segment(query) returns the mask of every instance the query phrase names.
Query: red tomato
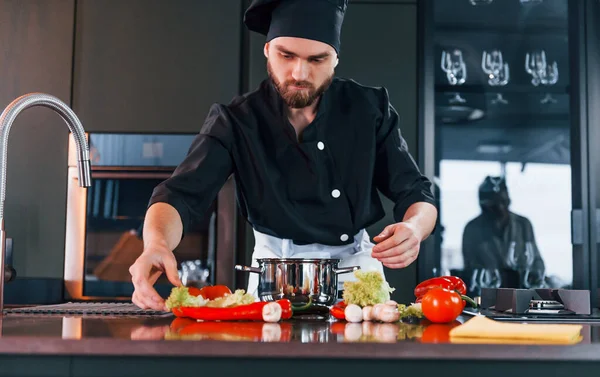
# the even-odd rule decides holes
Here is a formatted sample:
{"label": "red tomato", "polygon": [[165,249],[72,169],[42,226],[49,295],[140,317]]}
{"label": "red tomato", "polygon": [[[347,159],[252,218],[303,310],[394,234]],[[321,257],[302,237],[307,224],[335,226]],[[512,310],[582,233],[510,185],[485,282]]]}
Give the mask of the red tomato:
{"label": "red tomato", "polygon": [[424,316],[433,323],[448,323],[454,321],[461,313],[464,305],[460,295],[456,292],[441,288],[437,288],[431,290],[424,295],[421,303]]}
{"label": "red tomato", "polygon": [[188,287],[188,293],[192,296],[197,296],[201,295],[201,290],[200,288],[192,287]]}
{"label": "red tomato", "polygon": [[232,294],[232,292],[227,286],[223,285],[217,285],[213,286],[207,286],[202,288],[188,287],[188,291],[190,295],[195,296],[201,296],[205,299],[212,300]]}
{"label": "red tomato", "polygon": [[421,343],[449,343],[450,339],[449,334],[450,330],[460,325],[461,323],[457,321],[453,321],[455,322],[444,324],[440,324],[432,323],[426,326],[420,339]]}

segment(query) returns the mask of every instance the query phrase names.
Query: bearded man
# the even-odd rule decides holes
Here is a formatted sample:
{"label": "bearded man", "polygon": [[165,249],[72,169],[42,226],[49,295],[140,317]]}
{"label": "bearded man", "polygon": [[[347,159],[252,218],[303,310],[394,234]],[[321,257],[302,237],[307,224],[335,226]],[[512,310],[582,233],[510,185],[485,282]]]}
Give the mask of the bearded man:
{"label": "bearded man", "polygon": [[[132,299],[138,307],[164,310],[164,301],[152,287],[163,271],[173,285],[180,285],[173,251],[193,220],[202,218],[224,183],[232,173],[235,177],[239,207],[254,231],[255,245],[252,257],[254,266],[258,258],[335,258],[341,260],[340,265],[359,265],[362,269],[383,272],[383,267],[404,268],[416,260],[421,242],[434,230],[437,214],[429,180],[420,173],[400,132],[399,116],[392,106],[386,88],[362,85],[350,79],[334,77],[334,71],[339,61],[341,28],[348,5],[348,0],[255,0],[246,11],[244,21],[248,29],[267,36],[263,51],[267,61],[268,77],[253,91],[234,98],[231,103],[213,105],[187,156],[171,177],[155,188],[149,205],[143,229],[144,251],[130,269],[135,289]],[[395,221],[371,240],[365,228],[383,218],[385,213],[378,194],[378,190],[393,201]],[[256,294],[258,277],[251,273],[247,292]]]}

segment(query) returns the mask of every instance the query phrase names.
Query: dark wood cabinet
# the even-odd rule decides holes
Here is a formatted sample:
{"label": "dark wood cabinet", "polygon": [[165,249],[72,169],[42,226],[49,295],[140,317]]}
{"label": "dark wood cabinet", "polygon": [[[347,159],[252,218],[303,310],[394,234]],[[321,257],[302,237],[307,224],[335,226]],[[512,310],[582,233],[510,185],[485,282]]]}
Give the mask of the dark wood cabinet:
{"label": "dark wood cabinet", "polygon": [[138,132],[198,132],[213,102],[227,103],[239,92],[240,76],[241,0],[181,0],[175,1],[145,0],[112,1],[78,0],[77,5],[75,44],[73,106],[89,131]]}
{"label": "dark wood cabinet", "polygon": [[[64,251],[68,129],[60,116],[46,108],[36,107],[24,111],[14,122],[9,138],[7,168],[7,183],[5,207],[5,225],[7,236],[13,238],[14,244],[13,260],[18,276],[51,277],[62,277]],[[3,109],[16,98],[29,92],[42,92],[54,95],[64,102],[70,105],[74,8],[75,0],[53,0],[19,1],[0,1],[0,42],[3,52],[0,58],[0,105]]]}
{"label": "dark wood cabinet", "polygon": [[[384,86],[388,89],[392,103],[399,114],[401,122],[400,127],[414,158],[417,159],[417,138],[418,134],[417,113],[417,8],[416,4],[392,2],[361,2],[350,2],[345,19],[342,34],[340,61],[336,69],[336,76],[351,78],[362,84],[374,86]],[[248,88],[252,90],[267,77],[266,68],[266,59],[263,53],[264,37],[252,32],[249,38]],[[402,302],[409,302],[414,298],[412,291],[416,281],[416,262],[403,270],[386,270],[386,278],[396,290],[394,297]],[[393,202],[382,196],[387,216],[366,230],[373,237],[382,231],[384,227],[395,222],[392,216]],[[251,254],[253,242],[252,231],[249,227],[245,245]]]}
{"label": "dark wood cabinet", "polygon": [[[336,70],[339,76],[352,78],[358,82],[366,85],[386,87],[389,92],[391,102],[399,114],[401,131],[414,158],[417,158],[417,138],[418,134],[417,113],[417,8],[415,4],[377,4],[359,3],[350,5],[345,20],[339,65]],[[385,270],[386,277],[391,286],[396,288],[393,297],[400,302],[407,303],[414,299],[412,291],[416,281],[417,268],[415,263],[405,269]],[[366,230],[372,238],[382,231],[384,227],[395,222],[392,215],[393,203],[381,195],[387,216]]]}
{"label": "dark wood cabinet", "polygon": [[[228,103],[237,93],[254,89],[266,76],[266,62],[262,49],[265,37],[245,31],[242,18],[248,0],[183,0],[173,1],[151,0],[107,1],[84,0],[50,0],[46,1],[0,1],[0,37],[5,50],[0,66],[1,98],[4,105],[26,92],[41,91],[55,95],[71,105],[88,132],[197,132],[201,127],[210,105],[215,102]],[[7,235],[15,239],[15,264],[20,276],[61,277],[63,268],[66,177],[66,160],[68,133],[61,120],[48,109],[27,110],[17,121],[10,138],[6,211]],[[343,32],[342,49],[337,74],[369,85],[386,86],[402,120],[402,131],[412,151],[416,156],[417,135],[416,2],[410,0],[368,1],[350,1]],[[395,297],[404,301],[411,299],[401,286],[414,286],[415,272],[412,266],[406,270],[388,272],[390,283],[399,290]],[[392,203],[384,199],[389,215],[368,230],[372,236],[393,221],[391,214]],[[249,255],[254,242],[250,228],[246,228],[246,235],[239,240]]]}

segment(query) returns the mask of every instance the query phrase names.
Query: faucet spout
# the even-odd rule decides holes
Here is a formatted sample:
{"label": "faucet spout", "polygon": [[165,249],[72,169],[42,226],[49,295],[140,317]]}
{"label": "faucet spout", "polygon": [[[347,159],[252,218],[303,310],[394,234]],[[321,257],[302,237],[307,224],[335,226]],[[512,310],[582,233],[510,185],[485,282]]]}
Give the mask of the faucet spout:
{"label": "faucet spout", "polygon": [[78,118],[72,110],[64,103],[54,96],[42,93],[28,93],[16,99],[7,106],[0,116],[0,252],[0,318],[3,314],[4,284],[4,267],[6,250],[5,243],[6,237],[4,227],[4,208],[6,188],[6,175],[8,138],[11,127],[18,115],[27,108],[38,106],[47,107],[57,112],[66,123],[70,131],[74,136],[78,155],[79,179],[79,183],[81,187],[91,187],[91,166],[89,156],[89,148],[84,129]]}

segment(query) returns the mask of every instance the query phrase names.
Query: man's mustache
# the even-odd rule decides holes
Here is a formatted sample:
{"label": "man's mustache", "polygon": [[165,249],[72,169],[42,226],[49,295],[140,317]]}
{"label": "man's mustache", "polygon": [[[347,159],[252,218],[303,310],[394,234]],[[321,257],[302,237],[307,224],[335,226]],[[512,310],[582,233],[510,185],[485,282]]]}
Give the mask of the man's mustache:
{"label": "man's mustache", "polygon": [[312,83],[304,81],[299,82],[295,81],[287,81],[286,84],[286,86],[293,86],[305,88],[309,88],[313,87]]}

